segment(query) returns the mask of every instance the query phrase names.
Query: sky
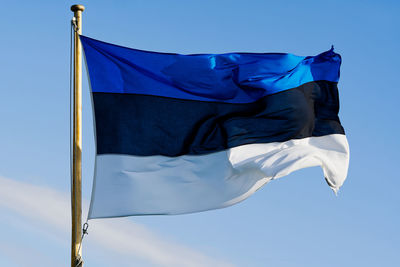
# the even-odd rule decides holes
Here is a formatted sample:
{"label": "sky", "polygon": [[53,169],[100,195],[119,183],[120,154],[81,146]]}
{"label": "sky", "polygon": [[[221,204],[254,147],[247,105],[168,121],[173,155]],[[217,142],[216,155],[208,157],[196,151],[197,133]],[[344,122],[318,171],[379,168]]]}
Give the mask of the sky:
{"label": "sky", "polygon": [[[0,266],[70,266],[69,72],[71,4],[83,4],[87,8],[83,13],[83,35],[136,49],[180,53],[270,52],[292,53],[303,56],[315,55],[327,50],[333,45],[343,59],[339,84],[341,107],[339,114],[350,145],[351,155],[348,178],[336,197],[327,185],[320,168],[304,169],[269,183],[245,201],[229,208],[180,216],[150,216],[89,220],[89,233],[82,242],[85,266],[190,266],[300,267],[359,266],[400,266],[398,254],[400,250],[400,177],[397,170],[400,160],[398,153],[400,149],[399,88],[400,2],[388,0],[374,1],[269,1],[265,0],[139,1],[12,1],[2,2],[0,57],[1,88],[0,97]],[[84,72],[83,87],[83,207],[85,220],[90,198],[94,165],[94,140],[88,81]]]}

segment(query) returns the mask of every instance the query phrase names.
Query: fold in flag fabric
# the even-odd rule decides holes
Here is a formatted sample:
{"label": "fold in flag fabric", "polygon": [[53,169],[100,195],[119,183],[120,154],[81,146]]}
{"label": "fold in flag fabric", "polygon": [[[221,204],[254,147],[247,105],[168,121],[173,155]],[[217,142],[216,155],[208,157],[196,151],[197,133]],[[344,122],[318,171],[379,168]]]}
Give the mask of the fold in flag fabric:
{"label": "fold in flag fabric", "polygon": [[241,53],[185,55],[144,51],[122,47],[81,36],[91,85],[96,137],[96,162],[89,219],[138,215],[183,214],[227,207],[245,199],[266,183],[302,168],[321,166],[328,185],[336,192],[346,179],[349,159],[349,149],[345,134],[338,117],[339,103],[337,86],[341,59],[332,49],[316,56],[304,57],[281,53]]}

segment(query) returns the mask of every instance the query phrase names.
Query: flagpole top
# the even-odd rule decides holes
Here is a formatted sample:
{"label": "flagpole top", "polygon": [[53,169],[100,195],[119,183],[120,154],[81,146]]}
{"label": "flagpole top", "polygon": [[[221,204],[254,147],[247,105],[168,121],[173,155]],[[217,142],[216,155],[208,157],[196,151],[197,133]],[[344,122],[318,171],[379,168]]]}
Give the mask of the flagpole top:
{"label": "flagpole top", "polygon": [[85,9],[86,8],[82,5],[72,5],[71,7],[71,11],[75,12],[80,11],[84,11]]}

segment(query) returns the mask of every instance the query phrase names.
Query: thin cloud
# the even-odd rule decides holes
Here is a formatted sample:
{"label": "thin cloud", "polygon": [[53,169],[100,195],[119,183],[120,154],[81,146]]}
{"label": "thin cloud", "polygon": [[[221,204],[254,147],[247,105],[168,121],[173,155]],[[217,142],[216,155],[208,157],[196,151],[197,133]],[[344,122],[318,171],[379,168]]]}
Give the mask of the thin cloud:
{"label": "thin cloud", "polygon": [[[112,253],[122,255],[126,258],[135,258],[154,266],[194,267],[209,266],[224,267],[233,266],[232,264],[224,261],[212,258],[200,252],[186,246],[168,241],[153,233],[144,226],[125,219],[116,219],[96,220],[90,221],[90,236],[86,237],[85,242],[82,246],[98,246]],[[63,235],[68,235],[70,222],[70,199],[68,194],[53,189],[48,187],[35,185],[0,177],[0,206],[13,212],[25,218],[30,221],[34,221],[38,223],[43,227],[57,234]],[[87,203],[83,206],[87,208]],[[87,214],[85,210],[83,214]]]}

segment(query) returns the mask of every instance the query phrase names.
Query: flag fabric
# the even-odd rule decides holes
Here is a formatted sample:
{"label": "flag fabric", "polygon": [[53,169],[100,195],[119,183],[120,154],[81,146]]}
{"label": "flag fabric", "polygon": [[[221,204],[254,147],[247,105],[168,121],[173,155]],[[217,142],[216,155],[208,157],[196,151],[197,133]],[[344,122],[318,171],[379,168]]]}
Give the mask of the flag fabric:
{"label": "flag fabric", "polygon": [[347,175],[349,156],[349,149],[346,137],[338,116],[339,109],[338,84],[341,57],[331,49],[316,56],[305,57],[282,53],[238,53],[185,55],[144,51],[119,46],[80,36],[84,50],[90,82],[95,122],[96,148],[95,173],[89,215],[89,219],[135,215],[180,214],[227,207],[245,199],[266,183],[302,168],[321,166],[328,185],[336,192],[343,183]]}

